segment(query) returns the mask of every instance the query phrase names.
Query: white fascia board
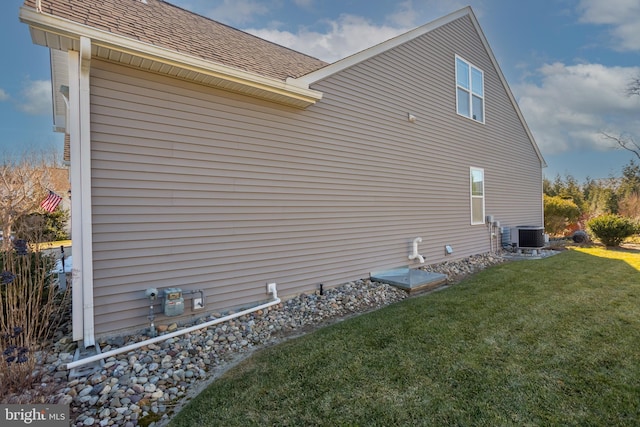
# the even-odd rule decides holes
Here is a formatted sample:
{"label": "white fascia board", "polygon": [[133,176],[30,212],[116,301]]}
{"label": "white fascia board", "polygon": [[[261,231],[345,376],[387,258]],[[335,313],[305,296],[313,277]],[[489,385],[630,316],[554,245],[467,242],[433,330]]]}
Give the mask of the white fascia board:
{"label": "white fascia board", "polygon": [[412,40],[451,22],[471,13],[471,8],[468,6],[464,8],[431,22],[423,25],[379,44],[347,57],[318,70],[297,78],[288,78],[287,83],[304,87],[308,87],[312,84],[317,82],[341,71],[353,66]]}
{"label": "white fascia board", "polygon": [[34,9],[21,7],[19,17],[21,21],[31,26],[32,30],[39,30],[52,35],[77,40],[82,36],[90,38],[93,46],[106,48],[193,71],[247,86],[253,88],[305,101],[311,105],[322,98],[322,93],[297,84],[293,85],[283,81],[248,72],[161,47],[146,43],[81,24],[70,20],[38,12]]}

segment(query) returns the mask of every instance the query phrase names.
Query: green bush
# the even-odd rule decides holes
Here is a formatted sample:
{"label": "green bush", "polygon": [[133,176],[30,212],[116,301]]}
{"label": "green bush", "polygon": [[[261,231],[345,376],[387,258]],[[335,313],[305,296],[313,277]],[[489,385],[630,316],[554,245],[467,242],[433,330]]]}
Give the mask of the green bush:
{"label": "green bush", "polygon": [[576,203],[569,199],[564,199],[558,196],[549,196],[545,194],[544,197],[544,214],[545,230],[552,235],[558,235],[562,234],[569,224],[574,223],[579,219],[581,212]]}
{"label": "green bush", "polygon": [[604,245],[614,247],[618,246],[627,238],[639,232],[638,224],[628,218],[613,214],[607,214],[592,219],[588,222],[588,226],[592,234],[596,236]]}
{"label": "green bush", "polygon": [[16,238],[27,240],[31,243],[48,242],[68,239],[70,237],[65,229],[69,219],[69,212],[61,209],[57,209],[51,213],[34,213],[19,217],[15,222],[12,229]]}

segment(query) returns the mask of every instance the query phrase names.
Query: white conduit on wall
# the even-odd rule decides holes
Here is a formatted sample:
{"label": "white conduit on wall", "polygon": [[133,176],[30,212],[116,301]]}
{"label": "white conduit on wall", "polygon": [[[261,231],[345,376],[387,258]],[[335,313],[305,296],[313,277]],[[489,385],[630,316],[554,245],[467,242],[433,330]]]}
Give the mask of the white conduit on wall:
{"label": "white conduit on wall", "polygon": [[278,298],[274,286],[273,291],[274,300],[270,302],[219,318],[213,320],[208,322],[196,325],[167,334],[112,350],[69,363],[65,366],[68,370],[93,362],[136,349],[143,346],[154,343],[185,334],[234,319],[241,316],[279,304],[282,301]]}

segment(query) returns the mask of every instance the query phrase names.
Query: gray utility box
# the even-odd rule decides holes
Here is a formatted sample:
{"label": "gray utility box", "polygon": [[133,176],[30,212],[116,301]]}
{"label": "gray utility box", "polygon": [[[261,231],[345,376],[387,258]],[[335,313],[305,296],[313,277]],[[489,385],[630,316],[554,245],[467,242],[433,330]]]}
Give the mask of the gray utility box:
{"label": "gray utility box", "polygon": [[184,313],[184,301],[181,289],[177,288],[168,288],[164,290],[164,296],[163,311],[166,316],[175,316],[180,315]]}

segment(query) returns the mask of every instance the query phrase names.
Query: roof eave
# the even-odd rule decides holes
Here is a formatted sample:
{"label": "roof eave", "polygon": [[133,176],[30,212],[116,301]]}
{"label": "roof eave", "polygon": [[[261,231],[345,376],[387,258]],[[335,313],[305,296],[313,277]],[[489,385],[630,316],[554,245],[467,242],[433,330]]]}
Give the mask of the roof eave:
{"label": "roof eave", "polygon": [[287,81],[292,84],[296,84],[302,87],[315,83],[341,71],[403,44],[470,13],[472,9],[468,6],[459,10],[390,39],[352,55],[337,61],[316,71],[307,74],[298,78],[289,78]]}
{"label": "roof eave", "polygon": [[81,36],[91,38],[93,57],[119,63],[148,71],[171,76],[289,106],[303,109],[313,104],[322,98],[322,93],[299,84],[291,84],[277,79],[259,75],[139,41],[84,25],[62,18],[38,12],[33,8],[21,7],[19,16],[21,21],[29,25],[32,41],[36,44],[59,50],[79,50],[79,41]]}

